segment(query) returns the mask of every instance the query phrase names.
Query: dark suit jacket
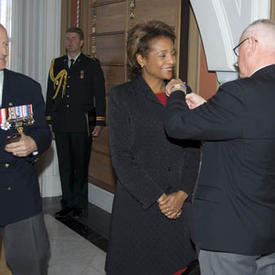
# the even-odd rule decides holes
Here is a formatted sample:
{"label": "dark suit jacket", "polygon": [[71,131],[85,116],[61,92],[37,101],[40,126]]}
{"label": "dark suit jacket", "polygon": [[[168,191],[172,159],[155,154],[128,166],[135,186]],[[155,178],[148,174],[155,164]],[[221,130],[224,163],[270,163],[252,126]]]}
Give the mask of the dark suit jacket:
{"label": "dark suit jacket", "polygon": [[183,189],[187,194],[191,194],[197,177],[200,156],[199,143],[185,142],[180,142],[167,138],[164,130],[163,117],[165,108],[159,101],[141,76],[134,81],[123,84],[114,88],[110,91],[109,108],[109,123],[110,145],[112,162],[118,179],[112,214],[112,223],[106,265],[107,274],[154,274],[171,275],[195,258],[195,253],[190,240],[188,222],[189,208],[190,204],[186,202],[183,207],[183,214],[179,219],[170,220],[161,214],[156,200],[164,193],[168,194]]}
{"label": "dark suit jacket", "polygon": [[[64,79],[53,82],[49,74],[47,90],[46,113],[46,119],[52,124],[55,131],[68,132],[87,132],[87,114],[95,108],[96,125],[105,126],[105,110],[106,106],[105,99],[105,85],[104,76],[99,61],[94,58],[90,58],[81,53],[78,58],[70,69],[68,67],[68,59],[67,55],[57,58],[54,61],[53,74],[55,78],[63,69],[67,72],[67,81]],[[53,99],[58,85],[60,81],[62,82],[60,90],[56,98]],[[65,90],[62,98],[62,91],[63,85],[65,85]]]}
{"label": "dark suit jacket", "polygon": [[209,250],[230,252],[241,254],[254,255],[275,252],[275,64],[256,71],[250,78],[245,78],[226,83],[220,87],[216,95],[211,98],[207,103],[193,110],[189,110],[185,102],[185,94],[177,91],[169,97],[166,116],[166,127],[168,135],[177,138],[191,138],[204,140],[203,158],[198,188],[195,197],[194,207],[193,238],[200,248]]}
{"label": "dark suit jacket", "polygon": [[[33,156],[23,157],[16,157],[4,150],[7,135],[13,134],[17,130],[4,130],[0,128],[0,210],[0,225],[4,225],[36,215],[41,211],[41,201],[38,180],[35,172]],[[31,126],[24,127],[24,133],[32,137],[37,144],[39,155],[49,147],[51,140],[51,134],[44,116],[44,101],[41,92],[41,88],[38,83],[24,75],[7,70],[4,70],[3,96],[2,99],[2,108],[6,108],[21,105],[32,104],[35,123]]]}

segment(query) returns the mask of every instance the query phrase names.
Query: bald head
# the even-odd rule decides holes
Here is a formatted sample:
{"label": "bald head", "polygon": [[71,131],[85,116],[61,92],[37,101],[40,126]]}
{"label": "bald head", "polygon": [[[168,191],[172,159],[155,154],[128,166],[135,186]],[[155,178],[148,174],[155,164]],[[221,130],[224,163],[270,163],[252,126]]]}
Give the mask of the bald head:
{"label": "bald head", "polygon": [[248,26],[244,31],[241,37],[243,38],[252,37],[252,36],[258,38],[259,41],[266,50],[275,51],[275,22],[271,20],[265,19],[261,19],[256,21],[255,21]]}
{"label": "bald head", "polygon": [[266,19],[262,19],[254,22],[249,25],[243,32],[240,39],[241,44],[239,48],[239,52],[238,63],[239,67],[240,77],[249,77],[256,71],[261,68],[275,63],[275,22],[271,20]]}
{"label": "bald head", "polygon": [[9,52],[9,44],[7,32],[4,26],[0,24],[0,70],[3,70],[6,66],[8,58]]}

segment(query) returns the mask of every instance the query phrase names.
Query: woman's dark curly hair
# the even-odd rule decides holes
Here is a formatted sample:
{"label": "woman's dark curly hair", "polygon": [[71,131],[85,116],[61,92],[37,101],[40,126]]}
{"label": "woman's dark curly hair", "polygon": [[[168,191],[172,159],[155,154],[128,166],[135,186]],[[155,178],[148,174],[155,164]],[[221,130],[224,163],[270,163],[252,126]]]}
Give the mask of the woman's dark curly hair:
{"label": "woman's dark curly hair", "polygon": [[134,79],[141,74],[142,69],[138,62],[137,63],[136,55],[139,54],[143,57],[146,57],[150,48],[150,40],[161,37],[166,37],[171,39],[174,44],[175,40],[175,34],[172,28],[162,21],[153,20],[146,23],[137,24],[133,28],[129,30],[128,34],[127,45],[127,65],[128,75],[129,79],[133,80]]}

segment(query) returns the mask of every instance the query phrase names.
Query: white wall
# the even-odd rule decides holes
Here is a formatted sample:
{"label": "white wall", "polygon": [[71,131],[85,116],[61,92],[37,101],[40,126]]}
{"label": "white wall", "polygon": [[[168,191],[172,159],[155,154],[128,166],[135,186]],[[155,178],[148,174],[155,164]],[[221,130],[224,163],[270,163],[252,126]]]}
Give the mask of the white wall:
{"label": "white wall", "polygon": [[[44,97],[46,96],[47,77],[51,59],[60,55],[60,35],[61,13],[61,0],[13,0],[12,5],[12,16],[11,59],[10,69],[25,74],[33,78],[41,84]],[[61,190],[58,169],[58,164],[56,154],[55,144],[53,143],[47,154],[42,157],[39,163],[41,192],[42,196],[56,196],[61,194]]]}
{"label": "white wall", "polygon": [[208,70],[217,71],[218,81],[223,82],[233,79],[237,77],[237,73],[235,73],[234,63],[238,60],[237,59],[232,50],[239,42],[239,39],[242,32],[251,22],[261,18],[270,18],[270,0],[194,0],[190,0],[199,28],[201,35],[206,55]]}

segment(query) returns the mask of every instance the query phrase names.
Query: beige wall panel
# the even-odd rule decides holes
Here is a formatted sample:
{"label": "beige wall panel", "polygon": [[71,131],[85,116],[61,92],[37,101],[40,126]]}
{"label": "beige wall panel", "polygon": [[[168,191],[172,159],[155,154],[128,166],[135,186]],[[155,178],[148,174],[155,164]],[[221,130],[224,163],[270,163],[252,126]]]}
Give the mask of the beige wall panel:
{"label": "beige wall panel", "polygon": [[97,33],[101,33],[119,31],[124,31],[126,22],[125,20],[126,12],[126,4],[123,2],[119,2],[121,3],[117,3],[104,6],[97,7],[96,14],[97,18],[96,27],[96,31]]}
{"label": "beige wall panel", "polygon": [[114,35],[110,35],[98,36],[96,37],[97,57],[100,61],[102,65],[111,65],[109,64],[118,65],[122,65],[124,64],[125,56],[125,49],[124,51],[125,43],[125,39],[124,34],[118,34]]}
{"label": "beige wall panel", "polygon": [[135,22],[138,23],[154,19],[159,20],[161,20],[165,22],[171,26],[176,26],[177,24],[178,18],[179,0],[160,0],[162,1],[156,0],[136,0],[135,3],[136,8],[135,9]]}
{"label": "beige wall panel", "polygon": [[125,77],[125,71],[124,66],[102,66],[103,72],[104,70],[104,74],[106,81],[106,93],[108,94],[111,88],[124,82],[125,80],[124,75]]}

